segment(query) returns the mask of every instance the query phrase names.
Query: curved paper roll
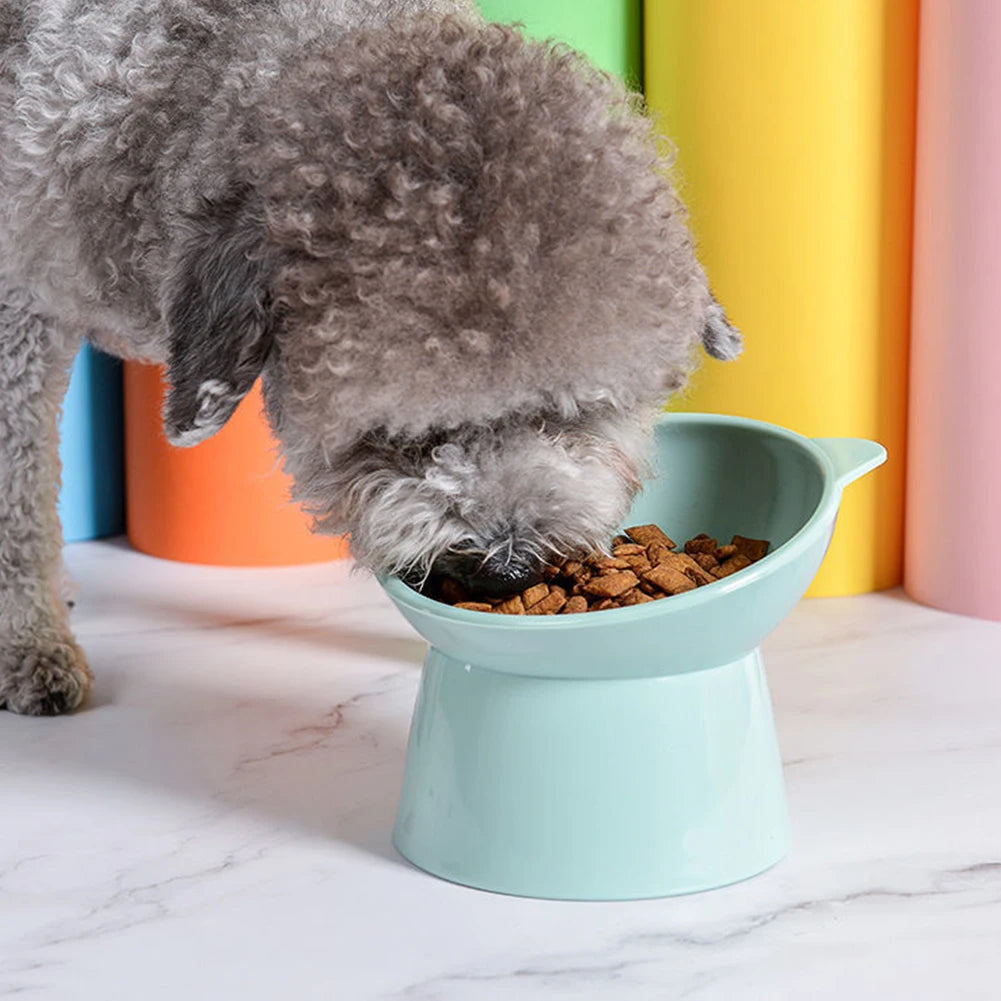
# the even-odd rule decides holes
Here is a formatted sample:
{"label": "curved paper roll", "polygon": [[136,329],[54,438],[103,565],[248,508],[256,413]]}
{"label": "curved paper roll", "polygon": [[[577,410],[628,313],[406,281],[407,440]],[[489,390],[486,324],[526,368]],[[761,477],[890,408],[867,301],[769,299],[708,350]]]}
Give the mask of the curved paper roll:
{"label": "curved paper roll", "polygon": [[65,540],[69,542],[99,538],[120,533],[124,527],[124,499],[122,461],[122,378],[120,362],[84,345],[75,361],[68,391],[63,406],[59,451],[62,468],[62,483],[59,501],[59,512]]}
{"label": "curved paper roll", "polygon": [[599,67],[622,78],[637,90],[641,84],[641,0],[525,0],[478,0],[479,9],[487,19],[504,23],[521,22],[528,33],[538,38],[555,38],[584,52]]}
{"label": "curved paper roll", "polygon": [[645,70],[647,98],[664,131],[677,146],[681,188],[714,290],[746,337],[743,359],[729,364],[706,361],[679,407],[762,418],[812,436],[856,436],[878,440],[890,451],[887,466],[846,498],[829,554],[810,594],[848,594],[893,586],[901,577],[917,14],[917,0],[648,0],[645,10]]}
{"label": "curved paper roll", "polygon": [[954,612],[1001,620],[1001,581],[993,558],[1001,549],[1001,326],[1001,40],[1001,9],[996,0],[922,0],[914,282],[914,314],[911,379],[905,586],[910,595],[920,601]]}
{"label": "curved paper roll", "polygon": [[345,541],[311,534],[309,517],[289,501],[289,479],[280,471],[272,437],[262,414],[259,390],[255,387],[223,429],[214,437],[190,449],[172,448],[163,436],[160,416],[163,388],[160,369],[127,362],[125,369],[127,528],[130,543],[147,554],[189,563],[254,566],[298,564],[336,559],[348,555]]}

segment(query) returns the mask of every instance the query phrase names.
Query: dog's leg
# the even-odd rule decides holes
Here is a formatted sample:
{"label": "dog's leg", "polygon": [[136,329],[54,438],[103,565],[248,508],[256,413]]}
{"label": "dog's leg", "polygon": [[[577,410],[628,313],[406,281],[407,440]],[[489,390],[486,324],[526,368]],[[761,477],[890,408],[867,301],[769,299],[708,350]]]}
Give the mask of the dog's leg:
{"label": "dog's leg", "polygon": [[29,294],[6,286],[0,276],[0,707],[31,715],[52,715],[76,709],[86,696],[92,679],[86,662],[69,629],[66,608],[60,594],[62,537],[57,512],[59,473],[57,422],[77,342],[60,333],[56,325],[35,311]]}

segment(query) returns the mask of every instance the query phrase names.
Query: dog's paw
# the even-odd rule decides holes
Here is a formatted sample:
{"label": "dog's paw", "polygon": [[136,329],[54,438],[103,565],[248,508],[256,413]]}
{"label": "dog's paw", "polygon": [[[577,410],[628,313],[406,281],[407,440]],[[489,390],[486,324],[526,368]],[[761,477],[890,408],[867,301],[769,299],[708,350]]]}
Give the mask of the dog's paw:
{"label": "dog's paw", "polygon": [[15,713],[34,716],[53,716],[73,711],[83,703],[91,688],[92,676],[83,653],[73,641],[69,638],[60,640],[39,640],[34,643],[12,645],[0,650],[0,708],[6,708]]}

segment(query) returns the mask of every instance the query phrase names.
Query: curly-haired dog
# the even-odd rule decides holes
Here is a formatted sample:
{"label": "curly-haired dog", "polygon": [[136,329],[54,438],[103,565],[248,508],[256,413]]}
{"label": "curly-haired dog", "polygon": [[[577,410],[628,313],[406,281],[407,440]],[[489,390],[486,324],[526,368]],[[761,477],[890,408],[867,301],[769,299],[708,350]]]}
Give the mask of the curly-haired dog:
{"label": "curly-haired dog", "polygon": [[167,363],[171,388],[163,413],[167,434],[178,445],[194,445],[219,429],[260,375],[268,413],[297,492],[325,532],[350,532],[357,559],[372,568],[415,574],[446,568],[482,587],[517,588],[548,551],[600,545],[615,528],[638,484],[654,413],[691,370],[699,338],[717,358],[735,355],[740,341],[711,297],[676,199],[659,163],[651,127],[623,88],[570,52],[485,23],[454,0],[0,0],[0,670],[0,705],[28,714],[56,713],[79,705],[91,679],[59,598],[60,532],[56,513],[58,413],[70,363],[83,337],[116,354]]}

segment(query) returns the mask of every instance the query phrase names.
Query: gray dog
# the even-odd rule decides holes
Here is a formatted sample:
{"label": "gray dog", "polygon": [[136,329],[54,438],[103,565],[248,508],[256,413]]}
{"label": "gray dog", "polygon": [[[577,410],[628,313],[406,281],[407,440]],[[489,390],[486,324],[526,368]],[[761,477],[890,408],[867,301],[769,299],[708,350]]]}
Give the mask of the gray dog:
{"label": "gray dog", "polygon": [[481,590],[514,590],[533,576],[547,554],[605,545],[637,490],[656,410],[690,373],[700,341],[717,358],[738,354],[741,342],[712,298],[646,119],[623,87],[566,50],[529,41],[512,29],[487,24],[454,0],[0,0],[0,668],[0,705],[25,714],[55,714],[80,705],[91,678],[59,595],[61,535],[57,517],[57,421],[71,362],[83,338],[117,355],[166,363],[171,387],[163,417],[173,443],[192,446],[218,431],[259,376],[286,468],[321,531],[349,534],[361,564],[414,577],[447,571]]}

